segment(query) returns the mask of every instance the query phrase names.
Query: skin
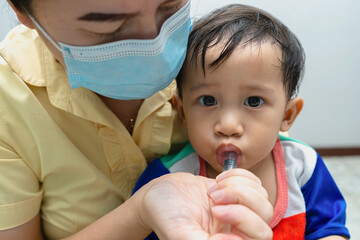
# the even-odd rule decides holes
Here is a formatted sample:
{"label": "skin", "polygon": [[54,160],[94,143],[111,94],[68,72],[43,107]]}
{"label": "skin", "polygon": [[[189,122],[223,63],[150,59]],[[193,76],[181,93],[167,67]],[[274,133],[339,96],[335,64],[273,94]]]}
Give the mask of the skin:
{"label": "skin", "polygon": [[[238,167],[257,176],[262,183],[269,197],[270,202],[275,206],[277,193],[276,188],[276,176],[272,151],[278,136],[279,131],[288,131],[303,107],[303,99],[299,97],[289,100],[283,84],[283,74],[280,61],[282,54],[279,46],[265,41],[261,46],[255,45],[239,46],[228,59],[215,69],[206,68],[205,76],[199,63],[196,68],[188,66],[183,79],[182,91],[183,97],[175,96],[176,105],[184,127],[187,128],[189,139],[194,149],[207,163],[207,176],[214,178],[222,172],[222,157],[220,153],[224,150],[235,150],[239,154],[238,161]],[[223,196],[229,192],[233,192],[230,196],[241,200],[247,193],[253,193],[255,188],[244,185],[243,179],[236,184],[233,178],[218,184],[216,189],[211,189],[211,196],[218,201],[223,200]],[[217,59],[223,49],[223,45],[219,44],[207,50],[205,57],[205,66]],[[254,210],[261,205],[261,202],[253,203],[248,205]],[[331,236],[322,239],[345,239],[339,236]],[[227,184],[227,188],[217,189],[221,184]],[[233,174],[226,172],[222,174]]]}
{"label": "skin", "polygon": [[[160,177],[141,188],[138,192],[123,204],[87,227],[65,239],[144,239],[153,229],[163,239],[192,239],[201,240],[210,239],[214,240],[223,239],[272,239],[272,233],[267,224],[272,215],[272,208],[267,199],[267,194],[256,175],[234,169],[231,173],[223,174],[218,180],[198,177],[185,173],[172,174]],[[92,0],[46,0],[33,0],[33,16],[43,27],[54,40],[74,45],[93,45],[123,39],[135,38],[142,39],[154,38],[158,33],[163,22],[188,1],[184,0],[104,0],[100,1]],[[0,231],[0,239],[44,239],[41,229],[41,213],[29,221],[20,226],[8,230]],[[120,120],[136,115],[143,100],[123,101],[100,97]],[[252,191],[241,200],[232,198],[233,192],[229,191],[229,187],[234,183],[238,184],[241,182]],[[30,28],[37,30],[27,14],[18,10],[8,1],[16,13],[20,22]],[[43,40],[60,63],[65,64],[59,51],[38,31]],[[107,17],[107,21],[89,20],[89,13],[101,13],[102,18]],[[211,193],[216,190],[224,189],[224,194],[221,199],[212,199]],[[233,226],[231,233],[226,234],[221,232],[223,222]],[[126,112],[124,117],[119,111]]]}

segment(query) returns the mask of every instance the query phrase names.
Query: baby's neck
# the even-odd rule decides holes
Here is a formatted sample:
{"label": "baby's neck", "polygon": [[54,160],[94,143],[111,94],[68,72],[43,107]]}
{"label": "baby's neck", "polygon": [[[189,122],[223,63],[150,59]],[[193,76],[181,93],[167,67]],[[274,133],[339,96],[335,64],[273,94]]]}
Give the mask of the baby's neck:
{"label": "baby's neck", "polygon": [[215,170],[205,161],[206,165],[206,177],[214,179],[216,178],[216,176],[220,174],[219,172]]}
{"label": "baby's neck", "polygon": [[261,181],[262,185],[268,193],[269,199],[273,206],[275,206],[277,198],[277,184],[276,175],[275,162],[272,154],[269,154],[269,156],[261,162],[261,164],[252,169],[249,169],[252,173],[256,175]]}

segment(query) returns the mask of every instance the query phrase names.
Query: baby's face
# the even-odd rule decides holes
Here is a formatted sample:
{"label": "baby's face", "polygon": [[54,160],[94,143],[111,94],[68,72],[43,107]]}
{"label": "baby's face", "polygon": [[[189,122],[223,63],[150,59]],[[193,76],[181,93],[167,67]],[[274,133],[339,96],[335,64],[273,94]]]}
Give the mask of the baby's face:
{"label": "baby's face", "polygon": [[[195,150],[208,164],[208,174],[215,175],[222,171],[222,163],[221,152],[231,149],[239,153],[238,167],[250,170],[257,167],[264,160],[272,157],[271,152],[277,138],[284,116],[287,104],[287,97],[283,83],[283,74],[280,61],[282,57],[281,50],[277,44],[263,43],[260,47],[256,45],[251,45],[244,48],[238,47],[228,59],[215,69],[207,69],[204,77],[201,66],[187,72],[184,78],[182,104],[184,115],[183,124],[188,130],[189,138]],[[208,50],[206,53],[205,66],[217,58],[222,50],[222,45]]]}

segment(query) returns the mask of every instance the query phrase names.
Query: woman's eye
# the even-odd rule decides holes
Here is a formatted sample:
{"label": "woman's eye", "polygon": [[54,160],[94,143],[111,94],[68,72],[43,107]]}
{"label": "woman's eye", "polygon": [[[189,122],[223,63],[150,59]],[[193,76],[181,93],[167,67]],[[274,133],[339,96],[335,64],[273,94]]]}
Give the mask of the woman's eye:
{"label": "woman's eye", "polygon": [[264,102],[264,100],[262,98],[254,96],[250,97],[249,97],[245,100],[244,104],[247,106],[254,108],[261,106]]}
{"label": "woman's eye", "polygon": [[121,40],[120,36],[121,36],[124,24],[122,23],[119,27],[112,32],[107,33],[103,33],[91,32],[89,32],[99,40],[99,43],[96,44],[101,44],[115,41],[120,40]]}
{"label": "woman's eye", "polygon": [[162,11],[175,12],[177,11],[182,7],[183,3],[182,1],[174,1],[168,4],[166,4],[162,6],[160,6],[160,8]]}
{"label": "woman's eye", "polygon": [[102,34],[102,37],[107,40],[111,41],[115,41],[117,38],[119,34],[120,36],[121,29],[122,31],[121,27],[119,28],[115,31],[111,33],[108,33]]}
{"label": "woman's eye", "polygon": [[215,98],[211,96],[203,96],[199,98],[199,101],[202,105],[207,106],[212,106],[217,104],[217,102],[216,98]]}

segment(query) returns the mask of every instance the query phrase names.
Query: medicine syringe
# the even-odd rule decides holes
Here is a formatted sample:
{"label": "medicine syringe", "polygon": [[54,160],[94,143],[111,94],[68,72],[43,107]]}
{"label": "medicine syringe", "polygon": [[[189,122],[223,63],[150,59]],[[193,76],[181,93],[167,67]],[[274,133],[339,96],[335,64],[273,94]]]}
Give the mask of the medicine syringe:
{"label": "medicine syringe", "polygon": [[224,172],[231,169],[237,168],[237,153],[233,151],[228,151],[230,152],[225,152],[222,154],[223,164],[223,172]]}
{"label": "medicine syringe", "polygon": [[[227,151],[229,152],[225,152],[222,154],[223,164],[223,172],[236,168],[237,168],[237,153],[233,151]],[[231,231],[232,226],[229,224],[225,224],[224,223],[222,232],[225,233],[230,233]]]}

